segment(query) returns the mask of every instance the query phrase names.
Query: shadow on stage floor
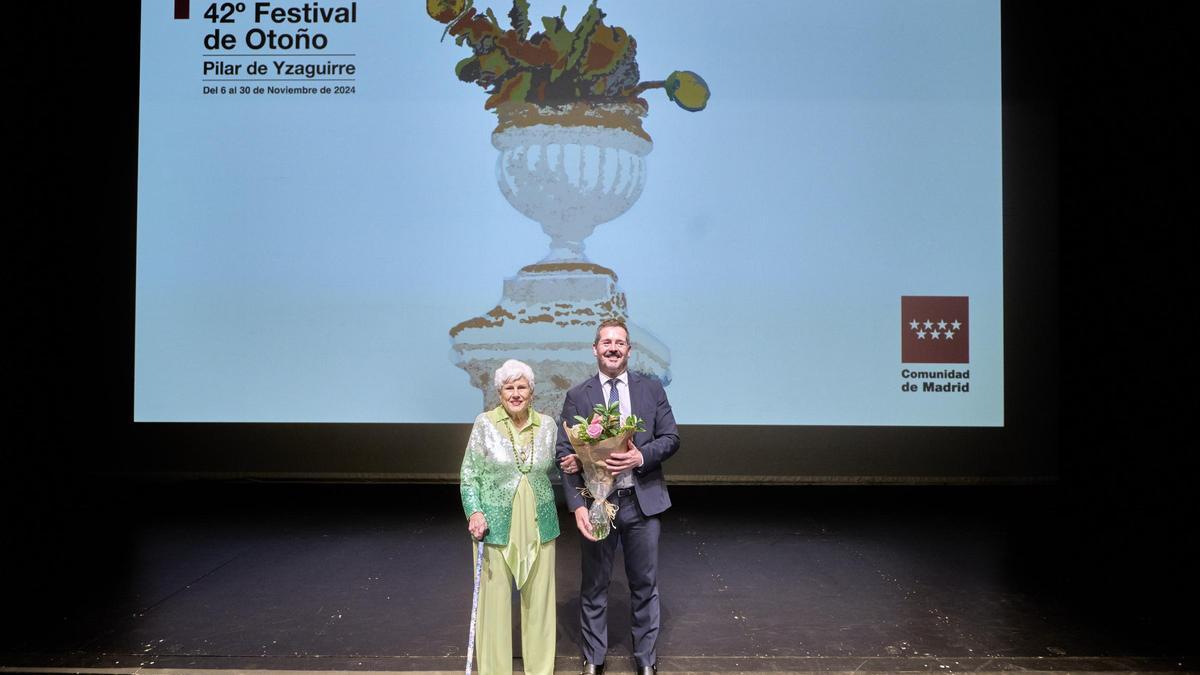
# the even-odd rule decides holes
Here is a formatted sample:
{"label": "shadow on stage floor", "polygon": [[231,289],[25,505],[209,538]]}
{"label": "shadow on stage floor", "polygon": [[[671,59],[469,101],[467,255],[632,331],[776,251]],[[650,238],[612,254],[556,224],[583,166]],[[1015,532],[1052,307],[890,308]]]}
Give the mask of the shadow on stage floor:
{"label": "shadow on stage floor", "polygon": [[[1170,550],[1126,550],[1150,539],[1144,532],[1105,532],[1103,523],[1082,522],[1054,487],[905,488],[895,487],[678,487],[671,488],[676,506],[665,515],[659,562],[664,627],[658,647],[661,672],[911,671],[930,672],[1025,670],[1118,671],[1181,671],[1195,666],[1195,649],[1182,621],[1197,593]],[[177,485],[107,485],[73,493],[63,508],[35,500],[6,557],[6,630],[0,640],[0,667],[136,672],[160,669],[462,671],[471,594],[470,546],[454,485],[339,485],[190,483]],[[558,666],[568,671],[577,665],[579,541],[565,517],[558,547]],[[627,585],[619,561],[612,592],[610,673],[631,670]]]}

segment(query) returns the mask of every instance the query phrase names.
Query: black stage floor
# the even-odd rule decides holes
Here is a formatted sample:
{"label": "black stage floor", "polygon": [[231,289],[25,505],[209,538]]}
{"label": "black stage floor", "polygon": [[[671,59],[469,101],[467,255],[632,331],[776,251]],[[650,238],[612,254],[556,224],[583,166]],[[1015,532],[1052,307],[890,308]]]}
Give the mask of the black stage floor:
{"label": "black stage floor", "polygon": [[[1183,671],[1197,666],[1187,618],[1194,614],[1195,584],[1179,550],[1145,550],[1146,532],[1112,530],[1081,518],[1054,487],[676,487],[672,488],[676,506],[664,517],[660,571],[664,625],[659,646],[660,672],[1055,671]],[[62,507],[34,503],[6,556],[5,629],[0,640],[0,666],[7,670],[58,669],[87,672],[154,672],[162,670],[459,671],[463,668],[471,590],[470,548],[454,485],[192,484],[98,488]],[[578,538],[565,520],[558,550],[558,667],[567,672],[577,665]],[[620,571],[612,592],[610,673],[629,671],[628,598]]]}

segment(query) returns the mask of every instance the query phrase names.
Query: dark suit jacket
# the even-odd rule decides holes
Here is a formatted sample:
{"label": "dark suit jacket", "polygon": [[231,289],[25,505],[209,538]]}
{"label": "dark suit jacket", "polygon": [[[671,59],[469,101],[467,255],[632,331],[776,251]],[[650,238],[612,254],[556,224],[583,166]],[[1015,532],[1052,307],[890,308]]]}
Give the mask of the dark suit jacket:
{"label": "dark suit jacket", "polygon": [[[633,440],[643,456],[644,464],[632,471],[639,505],[645,515],[650,516],[663,512],[671,505],[662,470],[662,463],[676,452],[679,446],[678,430],[664,388],[657,380],[629,371],[629,386],[632,403],[632,413],[645,421],[646,431],[636,433]],[[598,374],[567,391],[559,424],[557,455],[561,458],[574,452],[565,433],[561,433],[562,421],[573,427],[576,416],[589,417],[595,405],[604,403],[604,392]],[[579,491],[583,484],[582,473],[570,474],[563,473],[563,487],[568,507],[571,511],[586,504]]]}

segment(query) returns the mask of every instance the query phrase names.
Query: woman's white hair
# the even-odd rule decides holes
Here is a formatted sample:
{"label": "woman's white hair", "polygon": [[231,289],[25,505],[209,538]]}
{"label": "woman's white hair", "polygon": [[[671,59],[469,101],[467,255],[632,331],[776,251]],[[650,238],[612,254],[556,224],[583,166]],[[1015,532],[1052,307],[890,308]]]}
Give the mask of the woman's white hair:
{"label": "woman's white hair", "polygon": [[507,383],[524,378],[532,390],[534,386],[534,374],[530,366],[520,361],[514,359],[510,359],[505,362],[496,370],[494,380],[495,386],[498,391]]}

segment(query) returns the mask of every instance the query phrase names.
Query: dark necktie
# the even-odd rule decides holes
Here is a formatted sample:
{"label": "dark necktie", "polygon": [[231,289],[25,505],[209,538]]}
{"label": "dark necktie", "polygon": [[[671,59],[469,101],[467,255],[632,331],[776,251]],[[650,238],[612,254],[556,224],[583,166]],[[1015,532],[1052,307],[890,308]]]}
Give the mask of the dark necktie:
{"label": "dark necktie", "polygon": [[610,390],[608,400],[608,404],[611,405],[615,403],[619,404],[620,399],[618,387],[619,380],[615,378],[609,380]]}

